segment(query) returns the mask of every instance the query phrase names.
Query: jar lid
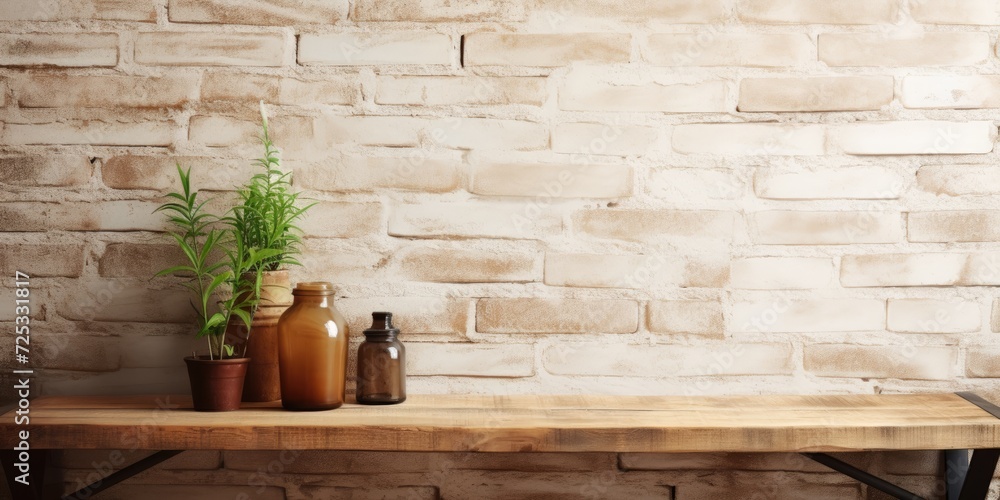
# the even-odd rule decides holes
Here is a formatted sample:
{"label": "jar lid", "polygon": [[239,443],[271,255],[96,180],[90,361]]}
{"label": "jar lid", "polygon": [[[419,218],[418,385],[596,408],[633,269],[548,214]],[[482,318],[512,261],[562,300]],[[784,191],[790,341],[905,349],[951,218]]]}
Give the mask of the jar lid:
{"label": "jar lid", "polygon": [[296,284],[295,288],[292,290],[293,295],[332,295],[335,293],[333,284],[329,282],[301,282]]}
{"label": "jar lid", "polygon": [[366,329],[363,333],[366,335],[399,335],[399,329],[395,328],[392,323],[392,312],[373,312],[372,314],[373,320],[372,328]]}

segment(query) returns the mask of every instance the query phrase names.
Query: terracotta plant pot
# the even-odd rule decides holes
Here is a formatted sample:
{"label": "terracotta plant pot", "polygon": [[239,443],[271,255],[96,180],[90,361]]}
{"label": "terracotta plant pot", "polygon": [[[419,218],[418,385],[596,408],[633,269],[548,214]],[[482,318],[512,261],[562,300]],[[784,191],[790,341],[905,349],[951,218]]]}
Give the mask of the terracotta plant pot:
{"label": "terracotta plant pot", "polygon": [[234,411],[240,408],[241,396],[245,377],[250,358],[229,358],[221,360],[210,360],[207,356],[189,357],[184,358],[187,365],[194,407],[195,411]]}
{"label": "terracotta plant pot", "polygon": [[287,270],[264,272],[262,280],[261,299],[253,318],[248,340],[245,327],[237,318],[228,325],[227,337],[238,353],[244,352],[251,359],[243,389],[242,400],[246,402],[269,402],[281,399],[277,337],[277,324],[280,317],[292,304],[291,286]]}

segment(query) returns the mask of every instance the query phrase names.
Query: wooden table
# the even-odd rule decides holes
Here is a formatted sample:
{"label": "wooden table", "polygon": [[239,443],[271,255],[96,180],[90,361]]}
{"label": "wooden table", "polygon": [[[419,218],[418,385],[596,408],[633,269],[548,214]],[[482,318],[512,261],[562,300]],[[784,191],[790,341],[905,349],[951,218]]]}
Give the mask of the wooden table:
{"label": "wooden table", "polygon": [[[823,453],[830,452],[890,450],[947,450],[949,499],[985,499],[1000,452],[1000,408],[971,393],[952,394],[686,397],[598,396],[413,396],[400,406],[347,406],[326,412],[287,412],[277,404],[247,404],[237,413],[204,413],[191,411],[189,398],[177,396],[90,397],[48,397],[32,401],[29,427],[15,425],[13,411],[0,418],[0,440],[5,451],[18,446],[17,432],[30,430],[31,483],[41,484],[46,450],[131,448],[164,450],[102,481],[101,490],[185,450],[267,450],[290,449],[478,452],[798,452],[899,498],[920,498]],[[41,498],[41,492],[10,480],[16,452],[6,451],[2,457],[15,498]],[[967,450],[977,450],[969,461]]]}

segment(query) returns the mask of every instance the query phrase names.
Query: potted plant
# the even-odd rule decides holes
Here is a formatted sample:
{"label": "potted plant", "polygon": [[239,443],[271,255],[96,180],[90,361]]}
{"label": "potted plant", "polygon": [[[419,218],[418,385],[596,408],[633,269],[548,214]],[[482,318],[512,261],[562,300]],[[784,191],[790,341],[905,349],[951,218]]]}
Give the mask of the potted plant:
{"label": "potted plant", "polygon": [[[244,252],[253,249],[267,252],[268,257],[254,262],[249,268],[244,270],[246,282],[256,279],[258,285],[244,292],[252,295],[243,303],[251,308],[248,312],[252,318],[251,324],[244,324],[239,317],[230,322],[228,338],[241,347],[243,354],[251,359],[243,390],[243,401],[273,401],[281,398],[278,361],[277,336],[277,322],[281,315],[292,303],[291,287],[287,266],[300,264],[295,257],[300,251],[301,233],[297,223],[313,204],[299,206],[299,193],[292,191],[291,173],[282,170],[278,151],[271,139],[266,108],[261,101],[262,132],[260,139],[264,149],[264,156],[254,162],[260,170],[239,190],[237,204],[226,219]],[[249,331],[253,331],[253,340],[249,339]]]}
{"label": "potted plant", "polygon": [[173,228],[169,233],[185,256],[187,263],[162,270],[156,276],[175,275],[186,279],[181,284],[192,292],[195,298],[190,302],[196,313],[198,326],[197,337],[208,339],[208,355],[185,357],[190,379],[194,408],[200,411],[227,411],[239,409],[243,382],[249,360],[244,356],[237,356],[233,346],[225,342],[225,331],[233,318],[249,326],[252,320],[251,316],[261,283],[261,276],[252,272],[264,261],[274,257],[275,252],[267,249],[247,248],[225,221],[205,210],[206,200],[198,200],[198,191],[191,191],[190,170],[185,171],[178,163],[177,167],[183,191],[168,193],[170,200],[155,210],[166,213]]}

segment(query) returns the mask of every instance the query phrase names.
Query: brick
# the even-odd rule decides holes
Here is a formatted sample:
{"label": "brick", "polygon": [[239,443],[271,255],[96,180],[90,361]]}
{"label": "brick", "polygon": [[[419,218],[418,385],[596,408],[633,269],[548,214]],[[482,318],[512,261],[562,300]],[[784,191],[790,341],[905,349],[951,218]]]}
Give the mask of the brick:
{"label": "brick", "polygon": [[530,77],[485,77],[395,76],[379,76],[375,100],[376,104],[397,105],[444,106],[449,105],[500,105],[519,104],[540,106],[547,100],[546,78]]}
{"label": "brick", "polygon": [[393,256],[395,273],[403,279],[415,281],[450,283],[483,283],[532,282],[539,281],[542,273],[539,259],[529,253],[500,253],[470,250],[422,247],[408,247],[395,252]]}
{"label": "brick", "polygon": [[875,33],[823,33],[818,35],[818,59],[830,66],[869,66],[888,67],[925,66],[965,66],[983,63],[990,57],[990,39],[988,33],[962,32],[928,32],[921,34],[902,37]]}
{"label": "brick", "polygon": [[237,498],[245,496],[251,497],[257,500],[285,500],[285,493],[283,488],[274,486],[252,485],[223,485],[203,483],[201,484],[182,485],[170,484],[129,484],[117,486],[108,496],[108,500],[121,500],[135,498],[153,498],[172,499],[205,500],[219,498]]}
{"label": "brick", "polygon": [[772,245],[838,245],[872,243],[895,243],[903,240],[903,225],[901,214],[892,212],[781,211],[765,211],[752,214],[750,218],[751,238],[759,244]]}
{"label": "brick", "polygon": [[647,326],[650,331],[657,333],[684,333],[702,335],[723,338],[725,329],[722,304],[716,300],[671,300],[669,301],[654,301],[649,303],[647,307]]}
{"label": "brick", "polygon": [[129,1],[125,0],[54,0],[46,2],[39,2],[35,0],[7,0],[0,7],[0,21],[52,21],[97,20],[151,22],[156,20],[156,4],[150,0]]}
{"label": "brick", "polygon": [[385,267],[389,256],[384,253],[367,249],[347,250],[340,248],[336,240],[307,239],[304,243],[302,252],[298,259],[302,264],[299,281],[323,281],[328,280],[335,275],[338,283],[369,283],[382,278],[381,270]]}
{"label": "brick", "polygon": [[242,471],[257,471],[260,465],[277,461],[283,464],[283,474],[361,474],[368,475],[389,469],[394,473],[407,473],[432,471],[441,468],[442,453],[412,452],[401,453],[389,452],[361,451],[295,450],[273,450],[235,451],[229,450],[224,452],[224,462],[227,470]]}
{"label": "brick", "polygon": [[439,491],[433,486],[410,486],[373,488],[368,486],[356,488],[337,486],[304,486],[299,489],[304,498],[315,499],[344,500],[437,500]]}
{"label": "brick", "polygon": [[760,473],[741,477],[722,474],[698,474],[696,479],[690,482],[680,483],[675,486],[676,499],[761,498],[775,498],[779,497],[783,500],[846,499],[863,498],[860,494],[858,483],[830,484],[831,479],[822,476],[799,474],[781,474],[777,476],[761,477]]}
{"label": "brick", "polygon": [[981,378],[1000,378],[1000,365],[996,361],[1000,356],[1000,348],[989,346],[969,346],[966,355],[966,374],[968,377]]}
{"label": "brick", "polygon": [[356,21],[405,21],[428,22],[458,21],[463,22],[506,21],[524,21],[526,6],[520,2],[508,0],[494,0],[470,3],[457,3],[446,0],[423,0],[415,1],[393,0],[359,0],[354,3],[351,18]]}
{"label": "brick", "polygon": [[119,56],[118,43],[118,35],[113,33],[64,33],[60,34],[0,34],[0,66],[14,66],[113,67],[117,65]]}
{"label": "brick", "polygon": [[322,201],[309,209],[299,226],[307,237],[342,238],[358,238],[381,232],[382,224],[382,205],[378,203],[349,203]]}
{"label": "brick", "polygon": [[841,284],[845,287],[892,287],[1000,285],[1000,254],[994,253],[973,254],[953,253],[878,254],[870,255],[844,255],[841,260]]}
{"label": "brick", "polygon": [[[261,149],[259,137],[260,131],[260,122],[224,116],[196,115],[191,117],[188,129],[188,140],[195,145],[211,148],[242,148],[253,153],[254,157],[260,154]],[[321,130],[322,124],[318,124],[313,117],[289,116],[276,117],[269,122],[271,139],[285,151],[283,158],[295,159],[319,157],[328,146],[329,142],[323,142],[331,135]]]}
{"label": "brick", "polygon": [[728,255],[714,257],[707,255],[686,257],[655,255],[618,255],[550,253],[545,256],[545,284],[553,286],[596,288],[619,288],[648,289],[654,287],[723,287],[729,281]]}
{"label": "brick", "polygon": [[57,338],[40,336],[34,338],[31,360],[33,367],[57,370],[67,370],[81,372],[109,372],[118,370],[120,366],[120,356],[119,341],[117,337],[77,335]]}
{"label": "brick", "polygon": [[884,452],[880,453],[883,465],[887,473],[907,476],[918,475],[933,476],[937,475],[944,465],[942,462],[943,454],[938,451],[918,450],[920,451],[900,451]]}
{"label": "brick", "polygon": [[427,126],[426,120],[407,116],[335,116],[327,115],[319,120],[317,127],[319,136],[323,139],[320,144],[354,144],[367,146],[410,147],[420,145],[420,131]]}
{"label": "brick", "polygon": [[424,32],[381,32],[377,33],[305,34],[299,35],[298,54],[298,63],[304,65],[332,65],[336,66],[397,64],[402,65],[450,65],[452,61],[452,42],[449,36],[445,34]]}
{"label": "brick", "polygon": [[184,170],[191,169],[191,189],[218,191],[232,191],[249,179],[254,172],[248,160],[189,156],[161,156],[126,155],[112,157],[103,161],[101,169],[103,183],[113,189],[181,190],[180,182],[177,171],[178,163]]}
{"label": "brick", "polygon": [[486,118],[444,118],[431,123],[428,132],[430,140],[446,148],[466,150],[477,149],[510,150],[536,150],[549,148],[549,136],[547,126],[538,123],[516,120],[502,120]]}
{"label": "brick", "polygon": [[991,331],[995,333],[1000,332],[1000,299],[994,299],[991,314],[990,321]]}
{"label": "brick", "polygon": [[569,19],[586,18],[611,19],[629,21],[666,23],[674,24],[687,23],[720,23],[729,18],[732,3],[727,0],[711,0],[707,1],[691,0],[676,0],[669,2],[650,2],[631,5],[611,0],[578,0],[571,2],[556,0],[540,0],[533,11],[541,14],[541,18],[553,22]]}
{"label": "brick", "polygon": [[979,305],[975,302],[958,299],[939,300],[935,299],[888,299],[888,331],[914,333],[967,333],[978,332],[981,327],[981,314]]}
{"label": "brick", "polygon": [[702,210],[638,210],[604,209],[602,210],[587,210],[576,212],[572,217],[573,226],[578,233],[602,239],[613,239],[638,242],[673,241],[689,241],[709,243],[724,243],[732,240],[734,228],[734,214],[730,212]]}
{"label": "brick", "polygon": [[122,368],[168,368],[176,365],[183,357],[188,356],[197,348],[201,349],[205,339],[198,339],[190,335],[129,335],[120,337],[121,364]]}
{"label": "brick", "polygon": [[228,147],[251,144],[260,125],[250,121],[223,116],[194,115],[190,119],[188,130],[188,138],[190,142],[207,147]]}
{"label": "brick", "polygon": [[[36,289],[31,288],[28,316],[33,321],[45,321],[47,317],[51,318],[51,305],[40,303],[37,299],[41,298]],[[0,287],[0,299],[12,305],[17,298],[15,288]],[[7,323],[12,323],[15,317],[20,316],[14,313],[14,307],[5,307],[0,310],[0,321]],[[9,350],[14,351],[14,335],[10,335],[5,339],[0,340],[0,342],[5,342],[4,347],[9,346]],[[22,267],[17,271],[26,272],[26,268]],[[33,275],[33,271],[28,271],[29,276]]]}
{"label": "brick", "polygon": [[276,460],[284,462],[283,472],[287,474],[337,474],[370,475],[388,471],[395,473],[416,473],[450,471],[459,475],[461,471],[540,472],[590,472],[596,467],[614,467],[615,454],[599,453],[529,453],[503,452],[480,453],[474,452],[458,453],[410,452],[405,453],[362,451],[299,450],[299,451],[225,451],[226,470],[257,471],[261,464],[269,463]]}
{"label": "brick", "polygon": [[570,472],[574,471],[585,472],[593,471],[597,467],[613,467],[617,458],[615,454],[599,453],[497,453],[483,453],[472,452],[459,454],[449,453],[438,454],[441,460],[452,464],[453,468],[457,470],[488,471],[551,472]]}
{"label": "brick", "polygon": [[49,244],[34,244],[30,243],[0,244],[0,271],[9,276],[14,276],[15,272],[20,271],[26,272],[33,277],[79,277],[83,271],[85,251],[83,244],[69,244],[63,243],[57,244],[53,242]]}
{"label": "brick", "polygon": [[905,121],[903,122],[871,122],[840,125],[831,130],[830,137],[833,148],[852,155],[899,155],[910,154],[923,155],[946,154],[980,154],[992,152],[997,135],[997,127],[990,122],[977,121],[961,122],[935,121]]}
{"label": "brick", "polygon": [[[52,372],[46,377],[45,386],[46,395],[62,395],[85,394],[91,395],[150,394],[182,394],[191,389],[187,379],[186,368],[178,361],[173,367],[166,369],[162,368],[124,369],[113,372],[90,373]],[[131,436],[122,437],[122,447],[135,446]]]}
{"label": "brick", "polygon": [[88,183],[93,173],[93,166],[90,162],[88,157],[83,155],[50,155],[46,156],[16,156],[0,158],[0,183],[21,186],[68,187],[84,185]]}
{"label": "brick", "polygon": [[150,77],[144,76],[85,76],[53,75],[28,75],[14,81],[14,87],[19,106],[27,108],[107,108],[130,107],[144,108],[179,107],[197,100],[198,77],[185,75],[181,76]]}
{"label": "brick", "polygon": [[896,0],[836,0],[819,3],[808,0],[739,0],[737,7],[738,16],[745,22],[770,24],[893,24],[898,20],[900,8]]}
{"label": "brick", "polygon": [[476,317],[476,331],[483,333],[635,333],[638,329],[638,304],[630,300],[591,300],[569,299],[517,298],[483,298],[478,301]]}
{"label": "brick", "polygon": [[955,351],[947,347],[903,346],[883,346],[820,344],[807,344],[804,348],[804,365],[806,372],[822,377],[871,378],[914,379],[919,380],[951,380],[954,375]]}
{"label": "brick", "polygon": [[534,347],[530,344],[512,344],[492,345],[452,343],[409,343],[407,347],[407,376],[442,376],[516,378],[534,376]]}
{"label": "brick", "polygon": [[[620,458],[621,468],[626,471],[657,471],[661,470],[676,471],[687,470],[706,471],[729,470],[750,471],[790,471],[829,472],[823,466],[798,454],[790,453],[621,453]],[[834,456],[842,460],[849,456],[852,464],[865,460],[866,453],[839,453]]]}
{"label": "brick", "polygon": [[685,154],[760,155],[824,155],[825,130],[822,126],[800,124],[796,125],[761,123],[714,123],[712,124],[686,124],[674,126],[672,144],[675,151]]}
{"label": "brick", "polygon": [[1000,241],[1000,211],[990,210],[953,210],[949,211],[915,212],[908,213],[907,236],[910,242],[983,242]]}
{"label": "brick", "polygon": [[939,24],[983,25],[987,26],[1000,24],[1000,7],[996,0],[925,0],[909,5],[909,13],[915,21],[923,23]]}
{"label": "brick", "polygon": [[471,193],[485,195],[572,198],[619,198],[628,197],[632,190],[632,171],[629,167],[614,165],[576,165],[566,164],[558,165],[518,163],[514,164],[489,164],[473,166],[472,173]]}
{"label": "brick", "polygon": [[[394,323],[403,332],[409,334],[459,334],[463,336],[466,332],[470,306],[469,299],[436,297],[378,297],[337,299],[335,305],[344,315],[352,331],[359,334],[372,325],[372,311],[392,311]],[[413,338],[408,336],[404,340]]]}
{"label": "brick", "polygon": [[903,176],[897,172],[888,168],[873,166],[824,168],[805,171],[792,171],[769,168],[758,169],[754,178],[754,191],[758,198],[787,200],[834,199],[898,199],[901,195],[905,181]]}
{"label": "brick", "polygon": [[972,196],[1000,194],[1000,168],[982,165],[927,165],[921,167],[917,172],[916,178],[918,187],[923,191],[937,195],[958,196]]}
{"label": "brick", "polygon": [[103,201],[99,203],[86,202],[39,203],[35,202],[18,202],[0,203],[0,222],[6,231],[41,232],[53,230],[80,231],[159,231],[164,229],[165,225],[162,215],[152,213],[159,204],[150,202],[130,201]]}
{"label": "brick", "polygon": [[[151,279],[158,271],[187,262],[186,257],[176,244],[119,243],[109,243],[99,260],[99,272],[100,276],[117,278],[132,277]],[[165,237],[163,241],[170,241]]]}
{"label": "brick", "polygon": [[85,145],[118,146],[170,146],[173,142],[175,123],[165,121],[151,121],[135,123],[114,122],[95,119],[96,120],[73,120],[45,123],[29,123],[25,124],[7,123],[3,130],[2,143],[10,145],[71,145],[76,144]]}
{"label": "brick", "polygon": [[510,34],[481,32],[465,35],[464,40],[463,65],[468,66],[510,66],[555,67],[565,66],[575,62],[614,63],[627,63],[630,59],[631,36],[627,34],[605,33],[516,34]]}
{"label": "brick", "polygon": [[292,166],[294,171],[293,182],[297,185],[313,190],[336,192],[376,192],[386,189],[394,189],[437,193],[454,191],[462,185],[462,167],[459,161],[440,160],[409,156],[404,158],[390,157],[368,157],[352,156],[337,158],[321,162],[285,162],[286,166]]}
{"label": "brick", "polygon": [[827,288],[832,284],[834,267],[831,258],[793,257],[752,257],[732,260],[731,279],[733,288],[760,290],[803,289]]}
{"label": "brick", "polygon": [[761,67],[791,67],[814,63],[817,49],[808,35],[796,33],[780,34],[743,34],[721,33],[712,31],[708,36],[700,34],[663,33],[650,35],[641,50],[644,59],[654,65],[661,66],[738,66]]}
{"label": "brick", "polygon": [[300,105],[307,106],[316,104],[349,105],[353,103],[360,87],[353,78],[329,75],[323,80],[303,80],[292,78],[284,78],[268,75],[260,75],[240,73],[209,73],[204,76],[201,89],[201,100],[205,102],[222,101],[244,101],[256,105],[261,99],[266,102],[284,105]]}
{"label": "brick", "polygon": [[133,285],[123,281],[108,279],[81,279],[70,288],[64,289],[62,298],[57,304],[57,313],[63,318],[75,321],[100,321],[146,323],[191,323],[195,317],[190,304],[191,292],[179,286],[173,288],[158,290],[150,289],[149,285]]}
{"label": "brick", "polygon": [[886,322],[886,301],[881,299],[789,299],[785,297],[777,297],[770,300],[760,300],[748,302],[740,302],[734,305],[730,319],[730,330],[738,332],[760,332],[783,333],[872,331],[884,330]]}
{"label": "brick", "polygon": [[285,42],[284,35],[280,33],[228,33],[222,34],[203,32],[147,32],[138,34],[135,43],[135,63],[147,65],[184,66],[252,66],[275,67],[283,65],[285,57]]}
{"label": "brick", "polygon": [[[124,466],[152,454],[145,450],[106,450],[62,450],[50,455],[52,462],[56,467],[66,469],[96,469],[95,464],[102,465],[109,465],[114,470],[118,470]],[[211,470],[219,468],[221,464],[221,452],[215,451],[187,450],[183,455],[170,458],[157,467],[164,470]]]}
{"label": "brick", "polygon": [[[561,475],[557,476],[536,475],[510,480],[499,477],[468,479],[458,478],[454,481],[443,483],[441,489],[441,498],[474,498],[478,500],[506,500],[511,498],[532,499],[552,499],[567,495],[568,490],[578,497],[593,495],[605,498],[644,500],[674,500],[672,493],[673,487],[659,480],[650,484],[631,484],[618,480],[617,476],[605,475],[605,481],[597,484],[590,484],[594,477],[591,473],[572,476]],[[612,469],[601,469],[610,473]]]}
{"label": "brick", "polygon": [[600,155],[621,156],[640,155],[644,154],[656,146],[659,140],[661,131],[653,127],[630,125],[611,125],[592,123],[563,123],[556,126],[552,132],[552,148],[554,152],[582,155]]}
{"label": "brick", "polygon": [[176,23],[209,23],[283,26],[305,24],[332,24],[347,18],[348,0],[281,0],[265,2],[243,2],[236,0],[170,0],[168,6],[169,21]]}
{"label": "brick", "polygon": [[581,77],[571,72],[559,94],[559,107],[564,110],[587,111],[656,112],[690,113],[695,112],[727,112],[728,83],[724,81],[708,81],[697,83],[684,83],[670,84],[650,83],[637,85],[609,84],[593,79],[589,73]]}
{"label": "brick", "polygon": [[675,201],[686,201],[702,203],[708,200],[732,200],[741,198],[746,190],[746,180],[742,174],[729,169],[715,169],[699,167],[697,168],[659,168],[651,170],[646,184],[649,194],[654,197]]}
{"label": "brick", "polygon": [[545,237],[562,231],[562,219],[560,215],[550,210],[531,211],[529,206],[522,204],[478,203],[429,203],[401,205],[392,209],[389,216],[388,229],[390,236],[405,237],[507,238],[514,239],[533,239]]}
{"label": "brick", "polygon": [[972,76],[954,75],[936,75],[932,76],[907,76],[903,78],[900,100],[905,107],[919,109],[967,109],[1000,108],[1000,75],[976,75]]}
{"label": "brick", "polygon": [[741,81],[738,108],[742,112],[794,112],[878,110],[892,102],[894,95],[894,79],[890,76],[848,76],[844,77],[774,78],[746,78]]}
{"label": "brick", "polygon": [[575,344],[565,343],[546,348],[542,356],[542,362],[547,372],[558,375],[605,376],[620,377],[660,377],[783,375],[791,374],[793,367],[791,346],[787,344],[738,344],[689,346],[685,345],[632,345],[597,343],[585,343]]}

